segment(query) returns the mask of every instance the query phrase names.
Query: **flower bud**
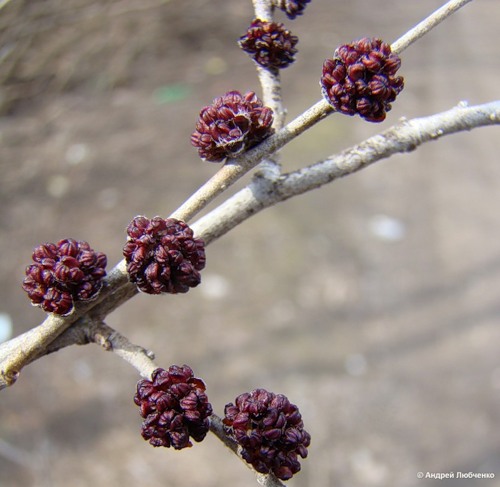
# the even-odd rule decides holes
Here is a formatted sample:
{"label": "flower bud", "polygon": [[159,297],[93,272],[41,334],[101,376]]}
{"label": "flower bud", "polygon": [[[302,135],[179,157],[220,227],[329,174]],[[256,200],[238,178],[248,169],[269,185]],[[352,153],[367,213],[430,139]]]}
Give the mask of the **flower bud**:
{"label": "flower bud", "polygon": [[392,53],[390,45],[376,38],[364,38],[350,44],[343,45],[337,48],[332,59],[325,60],[323,67],[323,72],[320,83],[324,97],[336,111],[351,116],[357,114],[366,120],[372,122],[380,122],[384,120],[388,111],[392,108],[391,104],[404,87],[404,79],[396,74],[401,64],[401,60],[397,54]]}

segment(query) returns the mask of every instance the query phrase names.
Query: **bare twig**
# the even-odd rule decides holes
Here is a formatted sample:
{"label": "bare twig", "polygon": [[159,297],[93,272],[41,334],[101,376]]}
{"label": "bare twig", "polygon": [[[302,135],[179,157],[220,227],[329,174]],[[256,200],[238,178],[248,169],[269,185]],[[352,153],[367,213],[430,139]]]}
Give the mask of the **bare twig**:
{"label": "bare twig", "polygon": [[19,373],[24,366],[30,363],[38,357],[44,354],[45,349],[62,333],[80,318],[92,310],[99,310],[98,306],[107,298],[107,302],[102,305],[104,309],[115,309],[117,304],[112,297],[117,292],[120,288],[128,283],[128,277],[125,268],[125,262],[122,261],[110,271],[98,296],[94,301],[78,304],[68,316],[60,316],[53,314],[49,314],[42,324],[8,341],[0,344],[0,390],[11,385],[17,380]]}
{"label": "bare twig", "polygon": [[[274,116],[274,120],[273,127],[278,130],[283,127],[286,115],[286,111],[283,106],[282,97],[280,73],[279,69],[269,69],[256,65],[257,72],[263,93],[263,100],[265,105],[273,110]],[[253,4],[256,18],[269,22],[273,21],[274,6],[271,0],[253,0]]]}
{"label": "bare twig", "polygon": [[221,418],[214,413],[210,418],[210,431],[229,449],[234,453],[238,455],[238,444],[231,438],[227,436],[225,432],[223,423]]}
{"label": "bare twig", "polygon": [[[158,366],[154,361],[154,353],[141,346],[131,343],[129,339],[99,319],[88,319],[84,317],[79,320],[51,343],[37,358],[54,352],[71,345],[84,345],[90,343],[95,343],[107,351],[111,351],[134,367],[142,377],[150,379],[153,372]],[[257,472],[241,457],[239,445],[226,434],[221,418],[214,413],[210,417],[210,431],[246,465],[257,477],[260,484],[269,487],[285,487],[273,474],[264,475]],[[0,455],[2,452],[2,446],[0,442]]]}
{"label": "bare twig", "polygon": [[326,117],[333,109],[326,101],[322,99],[279,131],[237,159],[228,161],[220,170],[173,213],[172,217],[188,221],[205,207],[216,197],[226,190],[229,186],[271,154],[285,145],[294,138]]}
{"label": "bare twig", "polygon": [[263,93],[262,97],[264,105],[272,109],[273,113],[273,127],[277,130],[281,129],[284,125],[286,112],[283,106],[280,74],[279,70],[264,68],[258,65],[256,67]]}
{"label": "bare twig", "polygon": [[[228,161],[218,172],[197,191],[178,209],[174,212],[173,216],[186,221],[190,219],[203,209],[214,199],[245,174],[270,155],[281,148],[291,140],[333,112],[333,108],[328,103],[322,99],[267,140],[237,159]],[[391,45],[392,50],[397,53],[401,52],[453,13],[472,0],[450,0],[447,4],[432,14]]]}
{"label": "bare twig", "polygon": [[150,351],[138,345],[133,344],[123,335],[110,327],[103,322],[99,322],[92,335],[92,341],[103,347],[105,350],[114,352],[118,356],[130,364],[140,373],[142,377],[150,379],[153,371],[158,367],[154,362],[154,354]]}
{"label": "bare twig", "polygon": [[0,0],[0,10],[8,4],[11,0]]}
{"label": "bare twig", "polygon": [[359,144],[316,164],[282,176],[278,181],[271,182],[260,178],[255,178],[252,183],[192,225],[193,230],[204,238],[206,242],[211,242],[256,213],[279,202],[319,187],[334,180],[357,171],[375,162],[389,157],[394,154],[412,151],[422,144],[461,131],[468,131],[474,128],[489,125],[500,125],[500,100],[482,105],[469,107],[462,104],[447,111],[426,117],[405,121]]}
{"label": "bare twig", "polygon": [[[500,101],[477,106],[467,107],[462,105],[445,112],[426,117],[403,122],[381,134],[371,138],[361,144],[317,164],[283,176],[279,180],[273,181],[256,178],[250,185],[222,204],[192,226],[196,234],[208,244],[262,209],[332,181],[337,178],[352,173],[372,163],[398,152],[406,152],[425,142],[453,133],[482,126],[500,123]],[[77,308],[70,316],[62,317],[51,315],[39,326],[0,345],[0,390],[14,383],[23,367],[42,355],[51,342],[79,318],[91,310],[91,315],[101,319],[137,292],[128,282],[124,260],[110,272],[104,288],[96,301]],[[271,144],[275,146],[280,145],[276,140],[292,138],[309,123],[314,123],[324,116],[323,101],[313,107],[315,113],[303,115],[307,121],[301,121],[300,117],[276,134],[277,139]],[[266,141],[251,152],[264,150],[261,146],[270,142]]]}
{"label": "bare twig", "polygon": [[271,0],[252,0],[253,6],[254,7],[255,17],[264,21],[272,21],[273,19],[274,6]]}
{"label": "bare twig", "polygon": [[400,53],[443,21],[455,12],[473,0],[450,0],[444,5],[429,16],[394,42],[392,43],[391,47],[392,51],[399,54]]}
{"label": "bare twig", "polygon": [[[119,288],[126,285],[128,281],[124,261],[121,261],[110,273],[102,290],[96,301],[78,306],[69,316],[63,317],[49,315],[42,324],[15,338],[0,345],[0,390],[14,383],[21,369],[39,355],[62,333],[72,324],[91,310],[101,316],[116,308],[121,301],[111,298]],[[325,100],[320,100],[301,115],[256,147],[237,159],[228,161],[218,172],[176,211],[171,216],[185,221],[189,220],[232,184],[264,159],[269,157],[291,140],[324,118],[334,110]],[[225,217],[218,221],[203,218],[195,227],[196,232],[208,242],[221,235],[256,211],[252,206],[232,198],[208,216],[227,211],[228,205],[235,205],[232,210],[234,218]],[[393,50],[400,52],[470,0],[452,0],[393,44]],[[288,198],[297,193],[287,193],[285,179],[280,179],[279,186],[267,191],[268,199],[257,198],[258,204],[275,199],[274,203]],[[304,185],[301,192],[308,191],[306,181],[314,181],[313,174],[322,174],[316,170],[320,167],[316,165],[294,174]],[[258,195],[264,185],[260,183],[260,189],[255,182],[240,195],[249,194],[250,199]],[[498,123],[498,115],[493,112],[497,109],[495,103],[482,106],[490,109],[489,123]],[[357,169],[367,164],[371,156],[360,158]],[[390,146],[387,154],[379,157],[386,157],[399,150]],[[341,156],[356,154],[357,148],[344,152]],[[477,118],[477,124],[468,127],[484,125],[484,120]],[[265,185],[278,184],[278,180],[268,180]],[[434,137],[440,136],[439,127],[434,132]],[[459,111],[454,113],[458,118],[465,113]],[[292,176],[288,175],[286,181],[291,181]],[[443,129],[442,134],[451,133]],[[436,121],[443,114],[437,114]],[[125,293],[124,299],[131,297]],[[419,143],[430,139],[421,139]]]}
{"label": "bare twig", "polygon": [[[262,97],[264,105],[270,108],[273,112],[273,128],[278,131],[284,126],[286,114],[283,104],[282,95],[282,87],[280,74],[280,70],[276,68],[264,67],[256,64],[256,68],[260,84],[262,88]],[[279,162],[280,157],[278,150],[275,153],[263,159],[260,165],[260,171],[263,176],[272,179],[279,177],[281,170]],[[255,18],[268,22],[273,22],[274,7],[271,0],[253,0],[253,4],[255,13]]]}

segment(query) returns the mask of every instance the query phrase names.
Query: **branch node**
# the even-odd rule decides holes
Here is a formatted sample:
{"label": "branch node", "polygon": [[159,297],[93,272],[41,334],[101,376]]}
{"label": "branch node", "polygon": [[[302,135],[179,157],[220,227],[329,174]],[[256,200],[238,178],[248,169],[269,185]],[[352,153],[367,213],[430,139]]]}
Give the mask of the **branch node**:
{"label": "branch node", "polygon": [[101,347],[106,351],[113,351],[113,341],[117,334],[117,332],[109,328],[103,321],[99,320],[98,322],[94,323],[95,328],[91,334],[90,340],[95,343]]}
{"label": "branch node", "polygon": [[5,387],[9,387],[15,383],[19,377],[20,376],[20,372],[16,370],[3,370],[1,371],[0,372],[0,377],[2,377],[4,384],[0,385],[0,390],[4,388]]}

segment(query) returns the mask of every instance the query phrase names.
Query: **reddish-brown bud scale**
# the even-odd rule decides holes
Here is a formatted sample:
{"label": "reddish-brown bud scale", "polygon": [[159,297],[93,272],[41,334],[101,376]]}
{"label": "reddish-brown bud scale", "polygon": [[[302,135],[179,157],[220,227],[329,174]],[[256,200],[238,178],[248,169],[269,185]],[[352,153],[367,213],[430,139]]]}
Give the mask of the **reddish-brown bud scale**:
{"label": "reddish-brown bud scale", "polygon": [[391,104],[404,87],[404,79],[396,74],[401,64],[399,56],[391,51],[390,45],[376,38],[364,38],[350,44],[343,45],[336,49],[333,59],[325,59],[321,81],[322,93],[325,98],[336,111],[351,116],[357,114],[368,121],[373,122],[380,122],[384,120],[388,111],[392,108]]}
{"label": "reddish-brown bud scale", "polygon": [[205,253],[203,240],[195,238],[191,229],[186,223],[175,219],[163,219],[157,216],[150,220],[142,215],[134,218],[127,228],[128,240],[123,250],[127,265],[127,269],[131,282],[134,282],[141,291],[150,294],[175,293],[186,293],[190,288],[198,285],[201,281],[200,271],[205,267]]}
{"label": "reddish-brown bud scale", "polygon": [[269,392],[263,389],[257,389],[249,393],[242,394],[236,398],[235,403],[226,404],[224,423],[228,434],[242,447],[241,453],[243,458],[255,468],[260,473],[272,473],[281,480],[287,480],[300,470],[299,455],[302,459],[307,457],[307,448],[310,444],[310,435],[304,430],[301,416],[297,406],[291,404],[285,396]]}
{"label": "reddish-brown bud scale", "polygon": [[87,242],[70,239],[60,240],[57,244],[47,243],[39,246],[34,249],[32,256],[35,263],[26,268],[26,277],[23,282],[23,288],[27,293],[34,305],[38,305],[47,312],[65,315],[71,312],[76,301],[86,301],[95,298],[102,286],[102,280],[106,273],[105,269],[107,262],[106,255],[100,252],[95,252]]}
{"label": "reddish-brown bud scale", "polygon": [[141,415],[144,419],[142,426],[142,436],[154,446],[172,447],[179,450],[193,445],[190,439],[198,442],[204,440],[209,428],[209,418],[212,413],[212,408],[205,393],[205,385],[201,379],[194,377],[192,369],[186,365],[181,367],[173,365],[167,370],[159,368],[152,373],[152,380],[142,380],[138,382],[134,402],[139,406]]}
{"label": "reddish-brown bud scale", "polygon": [[213,162],[220,162],[228,158],[236,157],[248,149],[256,145],[272,134],[273,113],[271,109],[264,106],[262,102],[253,92],[249,92],[244,95],[237,91],[232,91],[213,100],[213,105],[202,108],[195,132],[191,136],[191,144],[198,149],[199,156],[205,160]]}
{"label": "reddish-brown bud scale", "polygon": [[255,19],[247,30],[246,34],[239,39],[239,44],[242,50],[249,54],[256,63],[263,67],[273,69],[282,69],[287,67],[294,62],[294,56],[297,51],[295,48],[299,38],[291,34],[282,23],[269,22]]}
{"label": "reddish-brown bud scale", "polygon": [[303,12],[306,6],[312,0],[274,0],[275,5],[283,11],[284,11],[288,18],[293,20],[298,16],[303,14]]}

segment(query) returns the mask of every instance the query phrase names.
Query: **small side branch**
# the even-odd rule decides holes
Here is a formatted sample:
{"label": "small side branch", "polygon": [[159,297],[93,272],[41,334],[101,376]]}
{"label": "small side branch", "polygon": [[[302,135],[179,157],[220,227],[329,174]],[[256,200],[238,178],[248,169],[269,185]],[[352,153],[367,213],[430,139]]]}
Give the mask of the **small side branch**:
{"label": "small side branch", "polygon": [[451,0],[438,9],[421,22],[411,29],[392,44],[391,48],[394,53],[400,53],[431,30],[442,22],[447,18],[472,0]]}
{"label": "small side branch", "polygon": [[[172,216],[181,220],[188,221],[201,211],[212,201],[246,173],[259,164],[264,158],[268,158],[276,151],[280,149],[294,138],[333,112],[333,108],[324,100],[320,100],[301,115],[280,130],[274,135],[238,159],[228,161],[214,176],[197,191],[180,207],[174,212]],[[429,16],[391,45],[393,52],[400,54],[405,49],[463,6],[473,0],[450,0],[445,5]],[[260,6],[260,1],[255,3]]]}
{"label": "small side branch", "polygon": [[270,182],[264,179],[254,178],[252,183],[192,225],[193,230],[208,243],[223,235],[246,219],[266,208],[355,172],[375,162],[389,157],[394,154],[412,151],[422,144],[458,132],[489,125],[500,125],[500,100],[486,104],[469,107],[462,104],[447,111],[426,117],[405,121],[342,152],[310,166],[282,176],[278,181]]}
{"label": "small side branch", "polygon": [[[254,214],[270,206],[359,170],[374,162],[389,157],[395,153],[413,150],[423,143],[446,135],[487,125],[500,124],[500,100],[483,105],[468,107],[461,105],[448,111],[427,117],[406,121],[343,152],[313,165],[271,181],[264,178],[255,178],[251,184],[191,226],[195,233],[208,244]],[[96,301],[78,308],[68,317],[49,315],[42,324],[7,342],[0,344],[0,390],[13,384],[23,367],[45,354],[53,341],[81,317],[86,315],[92,319],[101,319],[138,292],[128,281],[123,260],[109,274],[106,285]],[[325,116],[325,102],[318,102],[306,115],[300,116],[275,135],[249,153],[258,155],[291,139],[296,134]]]}
{"label": "small side branch", "polygon": [[131,343],[129,339],[99,319],[94,319],[90,317],[83,317],[76,322],[44,348],[40,348],[36,355],[31,356],[30,360],[23,363],[26,365],[44,356],[70,346],[77,345],[85,345],[91,343],[95,343],[107,351],[111,351],[121,358],[129,363],[145,378],[150,378],[152,373],[157,366],[153,361],[154,357],[154,353],[141,346]]}
{"label": "small side branch", "polygon": [[237,159],[226,162],[222,168],[190,197],[190,198],[170,216],[185,221],[189,221],[212,201],[246,173],[259,164],[262,160],[281,148],[293,139],[326,117],[334,110],[326,101],[321,100],[314,105],[273,135]]}
{"label": "small side branch", "polygon": [[0,344],[0,390],[12,385],[17,379],[22,369],[27,365],[47,353],[55,340],[73,325],[80,321],[102,319],[108,314],[133,296],[138,292],[136,287],[129,282],[125,267],[124,260],[112,269],[105,280],[104,286],[96,300],[87,303],[83,303],[76,307],[69,316],[60,316],[50,313],[41,324],[10,340]]}
{"label": "small side branch", "polygon": [[158,367],[154,361],[154,353],[138,345],[133,344],[122,334],[100,321],[99,326],[95,329],[91,340],[105,349],[105,350],[114,352],[118,356],[133,366],[139,372],[142,377],[150,379],[153,371]]}
{"label": "small side branch", "polygon": [[[349,174],[374,161],[400,151],[396,146],[389,147],[383,143],[379,146],[385,149],[380,152],[375,151],[377,140],[372,138],[359,146],[316,165],[286,176],[286,178],[267,181],[267,185],[280,183],[272,190],[265,191],[266,198],[254,198],[261,190],[255,182],[244,191],[229,200],[199,222],[194,231],[208,242],[225,233],[237,224],[263,208],[331,181],[339,175]],[[104,316],[133,295],[133,291],[129,288],[117,302],[110,297],[128,283],[124,260],[109,273],[104,287],[96,301],[78,306],[68,317],[49,315],[42,324],[15,338],[0,345],[0,390],[14,383],[23,367],[45,352],[50,344],[76,321],[90,312],[99,317]],[[265,141],[236,160],[229,161],[204,185],[175,212],[170,216],[188,221],[231,185],[265,158],[271,158],[274,153],[300,134],[330,114],[334,110],[325,100],[321,100]],[[498,123],[498,101],[494,103],[462,110],[457,109],[454,113],[467,127],[446,125],[449,119],[440,114],[419,121],[436,121],[431,131],[427,132],[427,138],[411,138],[411,131],[419,128],[417,120],[397,128],[393,142],[407,133],[415,147],[423,142],[455,131],[469,129],[482,125]],[[392,44],[393,50],[399,53],[471,0],[451,0]],[[463,117],[471,116],[473,112],[477,115],[468,126]],[[226,215],[219,221],[213,221],[214,215],[220,215],[221,210]],[[479,116],[482,109],[486,110],[486,120]],[[245,203],[237,200],[243,196],[248,199]],[[362,148],[367,150],[366,155],[361,155]],[[376,156],[372,161],[370,153]],[[331,168],[331,172],[326,171],[327,166]],[[441,128],[440,123],[446,123]]]}
{"label": "small side branch", "polygon": [[0,10],[7,5],[10,1],[11,0],[0,0]]}

